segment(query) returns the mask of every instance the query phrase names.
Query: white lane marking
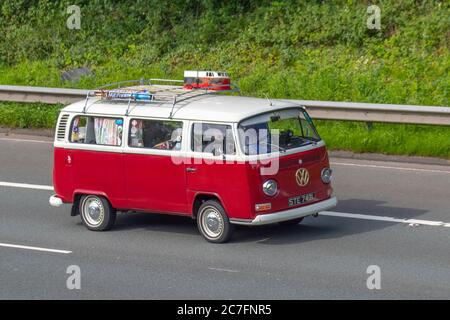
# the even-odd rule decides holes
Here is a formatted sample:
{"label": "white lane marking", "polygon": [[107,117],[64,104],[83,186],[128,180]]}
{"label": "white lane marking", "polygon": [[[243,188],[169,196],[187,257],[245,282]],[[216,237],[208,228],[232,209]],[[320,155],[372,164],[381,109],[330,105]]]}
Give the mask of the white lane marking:
{"label": "white lane marking", "polygon": [[66,254],[72,253],[72,251],[62,250],[54,249],[39,247],[28,246],[11,244],[4,243],[0,243],[0,247],[5,247],[21,249],[39,251],[55,253],[59,253]]}
{"label": "white lane marking", "polygon": [[382,216],[367,215],[359,214],[348,213],[328,211],[324,211],[319,213],[319,215],[328,216],[357,219],[370,220],[389,222],[397,223],[410,224],[414,224],[432,226],[445,227],[450,228],[450,223],[443,222],[439,221],[421,220],[413,219],[404,219]]}
{"label": "white lane marking", "polygon": [[398,170],[409,171],[424,172],[437,173],[450,174],[450,171],[440,170],[430,169],[410,168],[403,167],[385,166],[379,165],[359,164],[351,163],[333,162],[332,160],[331,164],[334,165],[348,166],[363,167],[371,168],[388,169]]}
{"label": "white lane marking", "polygon": [[209,267],[208,269],[210,270],[224,272],[234,273],[238,273],[240,271],[230,269],[218,268]]}
{"label": "white lane marking", "polygon": [[51,186],[42,185],[28,184],[22,183],[4,182],[0,181],[0,186],[6,187],[17,188],[33,189],[38,190],[45,190],[52,191],[55,189]]}
{"label": "white lane marking", "polygon": [[[370,220],[392,222],[396,223],[413,224],[432,226],[450,227],[450,223],[443,222],[439,221],[419,220],[415,219],[402,219],[390,217],[359,214],[328,211],[322,211],[319,215],[329,216],[349,218],[357,219]],[[0,182],[0,186],[18,188],[22,188],[40,190],[52,191],[54,190],[52,186],[39,185],[18,183],[4,182]],[[208,269],[219,271],[238,272],[238,271],[216,268],[210,268]],[[264,239],[257,242],[267,240],[268,239]]]}
{"label": "white lane marking", "polygon": [[25,139],[7,138],[0,138],[0,141],[6,141],[23,142],[39,143],[48,144],[53,144],[53,141],[47,141],[37,140]]}

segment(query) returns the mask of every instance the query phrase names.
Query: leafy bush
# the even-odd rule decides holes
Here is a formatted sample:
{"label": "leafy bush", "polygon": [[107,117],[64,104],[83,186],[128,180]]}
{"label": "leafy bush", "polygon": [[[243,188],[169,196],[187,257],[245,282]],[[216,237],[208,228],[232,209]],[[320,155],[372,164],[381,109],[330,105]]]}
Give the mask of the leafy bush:
{"label": "leafy bush", "polygon": [[[185,1],[138,0],[125,2],[102,0],[3,0],[0,4],[0,67],[0,83],[30,85],[91,88],[115,81],[148,77],[181,78],[184,69],[215,69],[228,71],[241,88],[244,95],[323,100],[434,105],[448,105],[450,93],[450,1],[407,0],[399,1],[365,1],[343,0],[331,1],[207,0]],[[82,78],[78,83],[64,83],[59,79],[62,71],[87,65],[96,75]],[[373,3],[381,7],[381,30],[368,30],[366,24],[367,6]],[[67,7],[73,3],[81,7],[81,30],[70,30],[66,27]],[[325,129],[341,137],[343,126],[331,125]]]}

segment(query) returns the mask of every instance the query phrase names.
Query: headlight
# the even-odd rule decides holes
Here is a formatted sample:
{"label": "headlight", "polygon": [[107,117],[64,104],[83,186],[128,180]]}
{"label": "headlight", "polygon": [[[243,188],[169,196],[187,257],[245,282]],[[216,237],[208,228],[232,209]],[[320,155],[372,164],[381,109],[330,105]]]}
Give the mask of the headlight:
{"label": "headlight", "polygon": [[321,172],[321,178],[323,182],[323,183],[328,184],[331,182],[332,174],[332,170],[329,168],[323,168]]}
{"label": "headlight", "polygon": [[277,192],[278,188],[277,183],[275,180],[268,180],[263,183],[263,191],[266,195],[270,196],[274,196]]}

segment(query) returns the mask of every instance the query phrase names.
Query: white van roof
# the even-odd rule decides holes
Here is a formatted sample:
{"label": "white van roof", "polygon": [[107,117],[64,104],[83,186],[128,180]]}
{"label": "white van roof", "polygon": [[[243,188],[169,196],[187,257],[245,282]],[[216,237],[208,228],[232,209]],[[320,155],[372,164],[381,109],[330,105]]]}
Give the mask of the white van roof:
{"label": "white van roof", "polygon": [[[189,99],[175,104],[171,119],[188,120],[230,122],[239,122],[244,119],[258,114],[290,107],[300,107],[300,105],[287,101],[273,100],[270,102],[266,99],[238,96],[232,96],[220,94],[208,94],[195,97]],[[85,100],[74,103],[63,108],[62,112],[67,112],[82,113],[86,105],[86,114],[98,114],[116,116],[125,116],[128,111],[128,116],[143,117],[164,118],[169,119],[171,114],[173,104],[169,101],[165,102],[154,102],[150,103],[140,102],[133,102],[128,108],[128,103],[125,101],[118,102],[105,100],[104,101],[97,97],[88,99],[87,106]]]}

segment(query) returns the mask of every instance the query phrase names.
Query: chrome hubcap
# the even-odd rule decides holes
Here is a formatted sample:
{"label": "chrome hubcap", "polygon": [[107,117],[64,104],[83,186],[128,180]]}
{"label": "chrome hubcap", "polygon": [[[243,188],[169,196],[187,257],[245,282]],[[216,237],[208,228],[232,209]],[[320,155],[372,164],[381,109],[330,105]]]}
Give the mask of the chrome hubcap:
{"label": "chrome hubcap", "polygon": [[103,222],[104,216],[104,208],[102,203],[101,200],[96,197],[89,197],[84,201],[83,208],[84,216],[89,225],[95,226],[99,225]]}
{"label": "chrome hubcap", "polygon": [[216,208],[212,207],[206,207],[203,211],[202,217],[202,221],[201,221],[204,232],[206,233],[208,237],[212,238],[216,238],[220,236],[222,234],[224,226],[224,223],[221,215]]}

